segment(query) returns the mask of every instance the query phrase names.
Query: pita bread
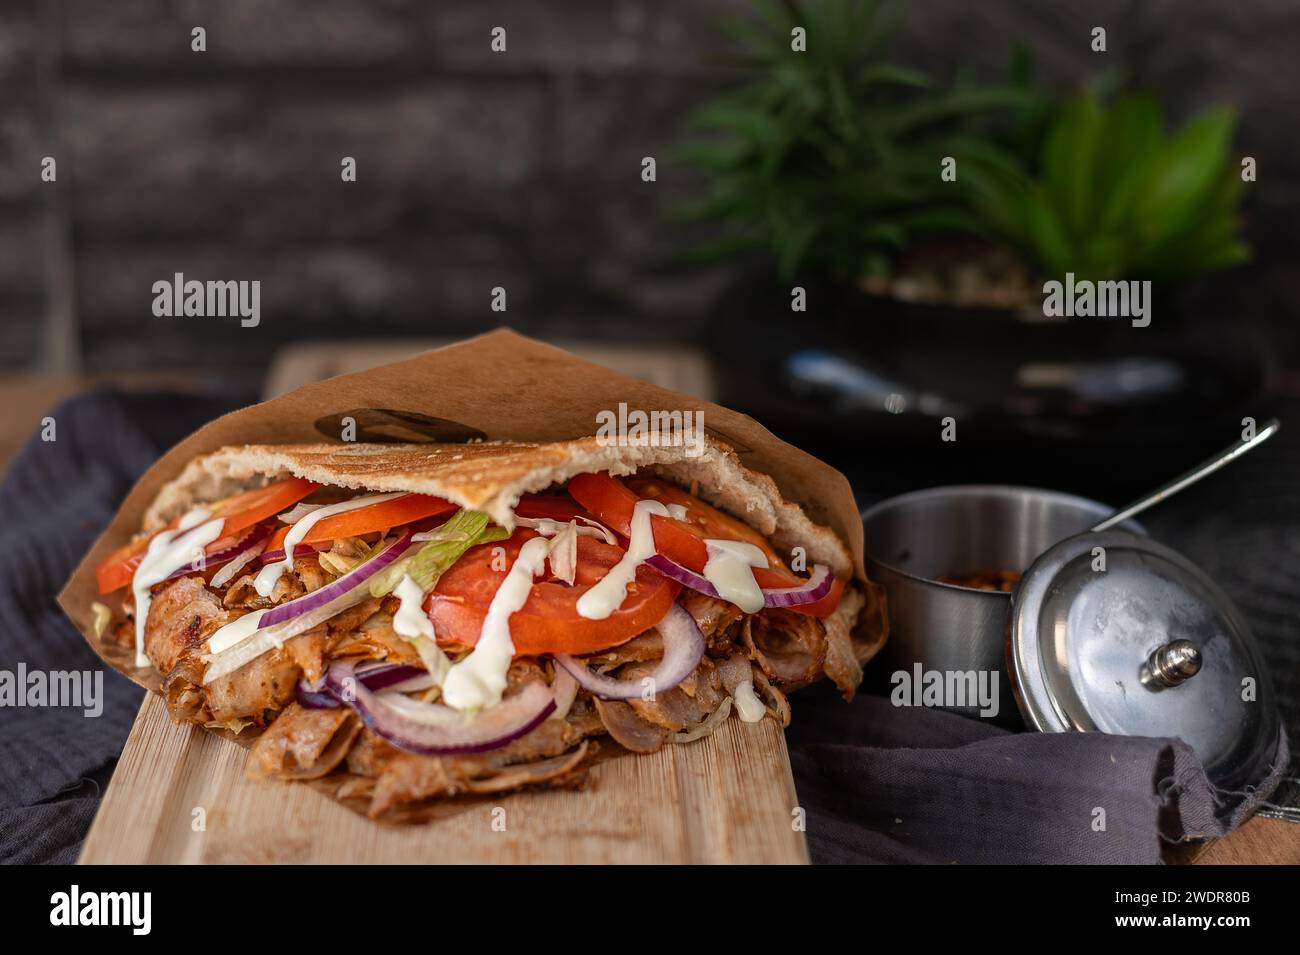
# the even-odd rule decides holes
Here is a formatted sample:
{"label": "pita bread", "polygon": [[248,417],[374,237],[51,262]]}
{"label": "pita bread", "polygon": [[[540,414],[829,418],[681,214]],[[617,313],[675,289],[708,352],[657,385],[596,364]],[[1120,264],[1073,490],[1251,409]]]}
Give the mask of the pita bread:
{"label": "pita bread", "polygon": [[646,469],[695,493],[764,534],[780,552],[803,548],[809,564],[826,563],[837,576],[855,576],[835,617],[852,635],[854,653],[860,664],[872,658],[887,638],[888,628],[881,589],[856,573],[851,552],[833,531],[810,520],[799,506],[784,500],[773,479],[744,467],[730,447],[706,437],[703,452],[689,457],[684,447],[618,446],[589,437],[549,443],[496,441],[455,444],[377,444],[251,445],[226,447],[194,459],[177,477],[163,485],[143,517],[143,530],[151,534],[191,508],[292,474],[321,484],[374,492],[403,491],[439,496],[467,508],[484,511],[499,525],[514,528],[513,508],[522,495],[560,485],[578,474],[602,471],[625,476]]}
{"label": "pita bread", "polygon": [[324,484],[373,491],[404,491],[435,495],[464,507],[486,512],[497,524],[513,529],[513,508],[522,494],[543,490],[579,474],[603,471],[625,476],[645,467],[683,487],[697,486],[700,496],[765,534],[780,551],[802,546],[810,564],[825,563],[840,577],[854,573],[851,552],[831,529],[814,524],[797,505],[784,501],[773,479],[745,468],[731,449],[708,437],[702,452],[691,458],[684,447],[615,446],[591,437],[550,443],[482,442],[463,444],[335,444],[227,447],[195,459],[174,479],[163,486],[143,518],[144,531],[155,531],[196,504],[212,501],[289,474]]}
{"label": "pita bread", "polygon": [[[290,474],[349,488],[422,491],[485,511],[502,524],[511,524],[510,508],[522,493],[542,490],[580,472],[608,470],[621,476],[643,468],[697,493],[767,535],[781,551],[802,545],[809,559],[854,577],[834,618],[841,627],[853,621],[853,654],[863,663],[878,651],[887,633],[882,590],[864,577],[860,515],[847,480],[834,469],[782,441],[746,415],[588,363],[555,348],[504,329],[377,368],[306,385],[290,393],[216,419],[167,452],[142,476],[66,585],[58,601],[97,654],[117,672],[157,694],[162,678],[152,667],[136,669],[133,649],[97,638],[94,627],[95,570],[101,560],[140,530],[153,530],[190,507]],[[599,416],[622,403],[641,409],[679,409],[704,413],[708,434],[727,442],[709,441],[700,457],[688,457],[684,448],[611,447],[590,438]],[[462,444],[338,444],[338,420],[377,411],[383,415],[427,418],[432,436],[467,433],[512,440]],[[355,792],[358,777],[345,772],[307,783],[363,813],[367,802]],[[453,799],[410,809],[417,819],[457,811]],[[209,731],[250,747],[258,737],[210,725]]]}
{"label": "pita bread", "polygon": [[[512,509],[522,494],[546,490],[578,474],[601,471],[625,476],[646,469],[701,496],[762,532],[780,549],[805,548],[809,563],[827,563],[839,576],[855,573],[851,552],[833,531],[812,522],[798,506],[783,499],[774,481],[743,466],[731,448],[709,438],[702,453],[690,458],[682,447],[613,446],[591,437],[557,442],[480,442],[465,444],[248,445],[222,448],[192,460],[177,477],[162,486],[144,515],[144,530],[154,532],[189,509],[289,475],[328,485],[375,492],[404,491],[440,496],[464,507],[484,511],[501,526],[514,526]],[[861,579],[847,587],[840,605],[826,625],[854,635],[842,645],[847,667],[865,662],[879,649],[887,631],[877,587]],[[368,814],[373,783],[342,766],[320,779],[306,773],[302,780],[363,814]],[[418,822],[463,808],[464,797],[441,797],[383,813],[384,822]],[[208,725],[209,729],[249,747],[260,737]],[[128,649],[104,646],[101,651],[123,659]],[[150,671],[147,683],[157,692],[160,675]],[[579,756],[601,743],[590,741],[582,743]]]}

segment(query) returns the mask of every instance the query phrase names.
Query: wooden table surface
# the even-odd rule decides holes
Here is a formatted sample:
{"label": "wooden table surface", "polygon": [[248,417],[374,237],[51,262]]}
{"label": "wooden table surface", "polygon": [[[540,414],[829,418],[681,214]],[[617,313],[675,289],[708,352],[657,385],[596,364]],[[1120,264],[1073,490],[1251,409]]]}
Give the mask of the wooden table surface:
{"label": "wooden table surface", "polygon": [[[25,441],[39,428],[41,417],[59,400],[95,384],[116,384],[128,387],[146,387],[184,382],[188,376],[177,372],[98,377],[94,379],[65,377],[44,377],[24,374],[0,376],[0,405],[8,409],[10,414],[0,416],[0,473]],[[1250,820],[1227,837],[1195,845],[1171,848],[1165,854],[1170,862],[1200,864],[1300,864],[1300,824],[1258,817]],[[242,762],[242,752],[228,746]],[[210,741],[215,744],[225,742],[214,738]]]}
{"label": "wooden table surface", "polygon": [[200,728],[173,725],[160,698],[147,695],[81,853],[80,863],[280,863],[313,864],[543,863],[550,864],[807,864],[808,850],[802,833],[792,823],[797,802],[781,729],[770,719],[753,725],[729,718],[714,736],[685,745],[671,745],[646,756],[623,755],[596,764],[586,789],[529,791],[479,800],[456,814],[409,827],[376,824],[304,784],[246,778],[246,749]]}

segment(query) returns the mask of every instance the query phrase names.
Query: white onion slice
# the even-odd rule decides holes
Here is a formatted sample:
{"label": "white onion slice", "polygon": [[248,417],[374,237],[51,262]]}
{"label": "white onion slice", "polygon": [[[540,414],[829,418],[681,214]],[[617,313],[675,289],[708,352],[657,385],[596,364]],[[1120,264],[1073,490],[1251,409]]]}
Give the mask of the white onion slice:
{"label": "white onion slice", "polygon": [[568,714],[576,697],[579,685],[569,672],[561,667],[555,667],[554,679],[551,687],[556,703],[556,710],[551,714],[550,719],[564,719]]}
{"label": "white onion slice", "polygon": [[303,502],[299,502],[294,507],[278,516],[278,520],[287,525],[293,525],[312,512],[327,505],[321,504],[310,504]]}
{"label": "white onion slice", "polygon": [[569,523],[551,539],[548,551],[548,560],[552,574],[572,587],[576,579],[578,528],[577,523]]}
{"label": "white onion slice", "polygon": [[[558,521],[551,518],[531,518],[515,515],[515,524],[535,530],[544,537],[552,537],[568,526],[569,522]],[[601,538],[610,545],[617,545],[617,539],[613,532],[598,522],[580,515],[574,515],[573,520],[578,522],[577,531],[579,535]]]}
{"label": "white onion slice", "polygon": [[676,733],[669,737],[669,741],[676,744],[690,743],[713,734],[716,730],[729,717],[732,707],[732,698],[724,697],[721,703],[711,714],[698,724],[686,730]]}
{"label": "white onion slice", "polygon": [[558,653],[553,658],[585,689],[605,699],[622,700],[641,698],[647,688],[653,693],[664,692],[676,687],[694,672],[705,652],[705,639],[693,617],[680,606],[673,604],[663,619],[656,626],[663,639],[664,650],[662,658],[650,676],[626,680],[620,680],[595,673],[575,657]]}
{"label": "white onion slice", "polygon": [[357,712],[367,727],[393,745],[408,752],[425,755],[473,754],[499,748],[531,731],[556,710],[556,700],[549,687],[541,681],[531,682],[516,694],[473,714],[464,713],[441,704],[423,703],[400,694],[382,695],[371,691],[355,673],[351,663],[337,662],[330,666],[324,685],[337,699]]}
{"label": "white onion slice", "polygon": [[210,586],[214,588],[221,588],[231,581],[240,570],[259,556],[272,536],[270,532],[266,531],[221,568],[211,579]]}

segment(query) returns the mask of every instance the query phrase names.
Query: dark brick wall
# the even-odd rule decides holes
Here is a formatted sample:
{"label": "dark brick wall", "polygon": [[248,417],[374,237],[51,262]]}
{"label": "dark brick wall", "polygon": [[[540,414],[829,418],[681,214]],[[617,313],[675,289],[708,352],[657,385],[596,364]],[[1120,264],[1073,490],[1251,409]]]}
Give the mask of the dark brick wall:
{"label": "dark brick wall", "polygon": [[[460,2],[309,0],[2,0],[0,24],[0,365],[64,364],[80,355],[92,370],[168,363],[257,366],[277,344],[305,337],[463,334],[496,325],[488,290],[508,288],[510,324],[539,334],[644,339],[699,337],[730,269],[686,269],[677,256],[692,235],[665,215],[692,191],[691,177],[666,162],[686,111],[731,75],[716,64],[718,15],[744,9],[742,0],[600,0]],[[1232,4],[1159,1],[1082,3],[929,1],[910,4],[898,53],[946,74],[958,66],[997,76],[1017,38],[1034,49],[1044,77],[1065,89],[1105,66],[1155,84],[1176,113],[1227,98],[1244,112],[1242,145],[1262,158],[1251,223],[1261,253],[1246,282],[1218,283],[1223,308],[1248,307],[1295,317],[1295,268],[1287,251],[1296,203],[1295,127],[1300,14],[1291,0],[1249,0]],[[192,278],[262,280],[262,325],[246,330],[227,320],[154,318],[150,285],[179,271]],[[1092,25],[1108,27],[1112,52],[1101,58],[1087,50]],[[59,158],[59,183],[39,183],[39,158],[49,153]],[[658,183],[642,183],[639,164],[645,154],[660,159]],[[358,159],[358,183],[342,184],[338,164],[344,154]],[[490,52],[488,31],[499,24],[508,30],[508,52]],[[208,30],[208,52],[190,52],[189,30],[199,24]]]}
{"label": "dark brick wall", "polygon": [[49,281],[44,268],[52,194],[39,183],[39,157],[52,132],[50,117],[52,87],[49,70],[48,47],[35,3],[11,3],[0,6],[0,141],[0,363],[10,366],[28,364],[40,352]]}

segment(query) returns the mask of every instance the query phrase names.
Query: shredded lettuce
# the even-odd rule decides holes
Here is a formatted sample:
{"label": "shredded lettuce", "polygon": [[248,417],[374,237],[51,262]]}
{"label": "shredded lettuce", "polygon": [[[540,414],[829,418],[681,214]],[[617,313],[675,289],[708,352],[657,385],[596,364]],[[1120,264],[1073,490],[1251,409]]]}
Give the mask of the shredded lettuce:
{"label": "shredded lettuce", "polygon": [[434,530],[418,535],[419,549],[398,561],[373,578],[370,584],[370,594],[375,597],[382,597],[392,592],[407,574],[425,592],[432,590],[440,577],[471,547],[504,539],[510,535],[502,527],[488,527],[488,514],[461,508],[445,523]]}
{"label": "shredded lettuce", "polygon": [[112,614],[109,608],[103,604],[96,601],[91,606],[94,616],[93,620],[94,632],[97,639],[102,638],[105,631],[112,619]]}

